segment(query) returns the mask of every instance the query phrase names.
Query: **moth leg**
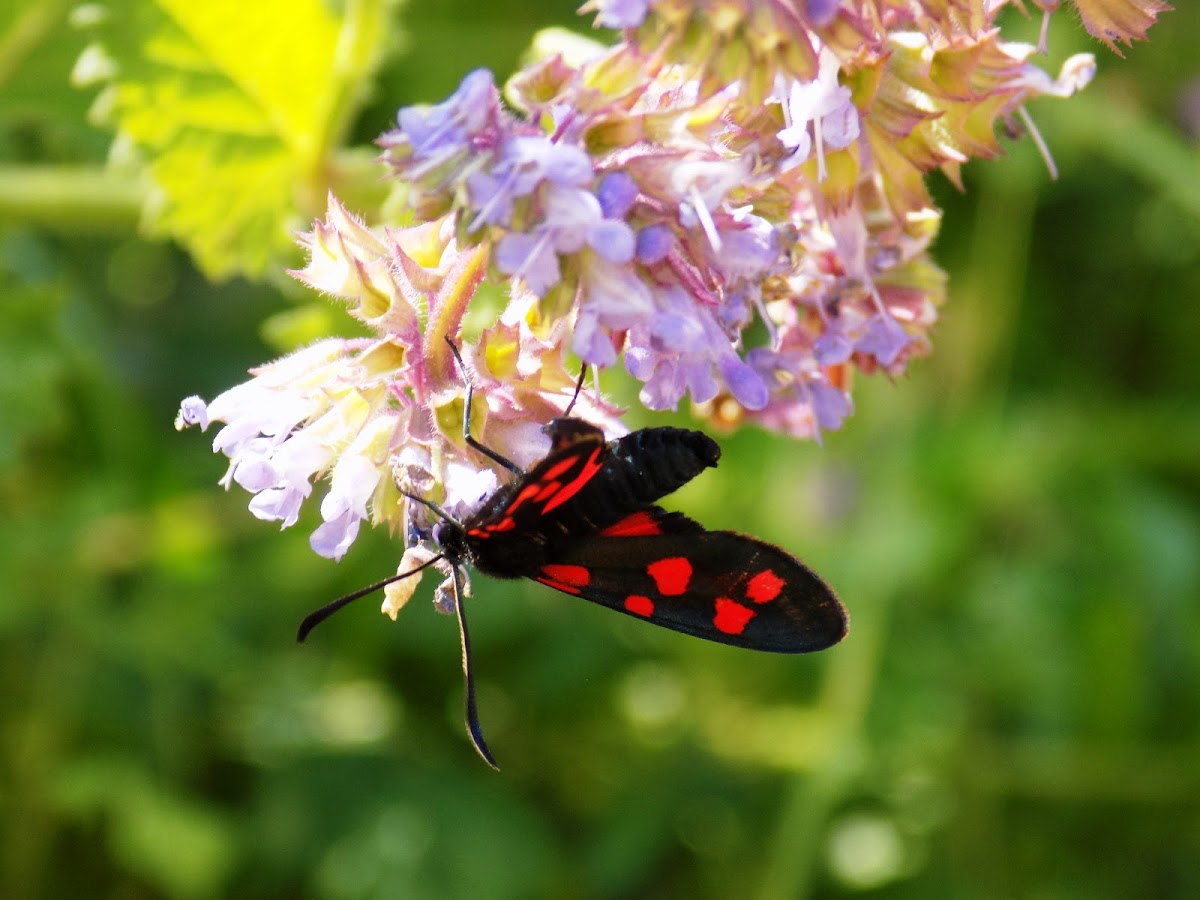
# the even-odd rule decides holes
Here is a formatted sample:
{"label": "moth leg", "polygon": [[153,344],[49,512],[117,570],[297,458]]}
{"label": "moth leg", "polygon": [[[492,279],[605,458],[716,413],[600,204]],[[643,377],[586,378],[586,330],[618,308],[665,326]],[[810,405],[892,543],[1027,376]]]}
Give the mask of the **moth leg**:
{"label": "moth leg", "polygon": [[518,475],[522,475],[524,471],[515,464],[494,450],[484,445],[473,437],[470,430],[470,422],[472,406],[473,388],[464,363],[457,347],[447,335],[445,339],[453,354],[463,378],[466,390],[463,429],[464,441],[471,447],[489,458],[501,466]]}
{"label": "moth leg", "polygon": [[469,636],[464,605],[464,592],[462,588],[461,577],[458,567],[454,565],[453,572],[456,611],[459,624],[465,685],[466,725],[467,732],[477,752],[489,766],[498,771],[499,767],[486,744],[478,716],[471,657]]}
{"label": "moth leg", "polygon": [[568,418],[578,399],[587,373],[587,363],[581,363],[581,369],[572,398],[562,415],[562,418]]}
{"label": "moth leg", "polygon": [[422,505],[429,509],[441,519],[461,528],[461,524],[435,503],[410,492],[398,488],[400,494],[412,501]]}

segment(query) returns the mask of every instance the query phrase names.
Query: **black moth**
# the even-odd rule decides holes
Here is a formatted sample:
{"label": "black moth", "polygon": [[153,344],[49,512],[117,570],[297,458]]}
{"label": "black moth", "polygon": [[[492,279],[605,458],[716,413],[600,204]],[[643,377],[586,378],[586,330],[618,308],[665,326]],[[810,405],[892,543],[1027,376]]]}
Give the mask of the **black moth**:
{"label": "black moth", "polygon": [[[452,565],[465,675],[467,730],[478,753],[496,768],[478,720],[460,569],[468,565],[495,578],[527,578],[679,632],[748,649],[781,653],[803,653],[825,649],[841,640],[847,632],[847,614],[831,588],[799,560],[778,547],[736,532],[710,531],[685,516],[653,505],[719,461],[720,447],[702,432],[671,427],[644,428],[607,443],[600,428],[567,415],[544,426],[552,447],[545,457],[526,472],[474,439],[470,432],[471,387],[468,380],[463,434],[467,444],[515,474],[513,480],[496,491],[466,521],[458,522],[430,501],[407,494],[441,518],[433,533],[440,553],[417,569],[388,578],[341,598],[312,613],[301,624],[297,638],[302,642],[314,626],[348,603],[444,559]],[[461,369],[466,372],[456,348],[450,344]]]}

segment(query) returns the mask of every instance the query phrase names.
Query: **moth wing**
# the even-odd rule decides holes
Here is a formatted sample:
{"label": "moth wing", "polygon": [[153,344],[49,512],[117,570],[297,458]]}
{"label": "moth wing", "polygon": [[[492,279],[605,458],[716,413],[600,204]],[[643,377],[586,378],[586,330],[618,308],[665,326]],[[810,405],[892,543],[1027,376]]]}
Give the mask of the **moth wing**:
{"label": "moth wing", "polygon": [[554,513],[570,501],[603,470],[612,453],[600,430],[579,420],[557,420],[574,425],[569,434],[553,434],[551,452],[530,469],[497,492],[488,503],[464,524],[468,535],[473,538],[489,538],[511,532],[543,532]]}
{"label": "moth wing", "polygon": [[775,546],[735,532],[709,531],[682,515],[651,506],[594,535],[566,546],[534,576],[541,583],[663,627],[712,641],[755,650],[783,653],[801,653],[823,650],[841,640],[847,632],[847,613],[831,588],[797,558]]}

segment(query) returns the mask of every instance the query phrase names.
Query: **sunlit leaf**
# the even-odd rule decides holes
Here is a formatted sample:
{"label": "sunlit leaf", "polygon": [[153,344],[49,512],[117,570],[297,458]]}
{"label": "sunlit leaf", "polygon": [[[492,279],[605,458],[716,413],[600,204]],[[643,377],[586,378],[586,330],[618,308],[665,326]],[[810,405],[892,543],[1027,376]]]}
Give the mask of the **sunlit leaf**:
{"label": "sunlit leaf", "polygon": [[388,3],[350,3],[343,18],[319,0],[190,3],[179,0],[160,0],[154,3],[111,3],[96,26],[97,41],[76,67],[76,81],[108,81],[92,112],[118,131],[117,152],[131,144],[146,160],[154,187],[145,209],[147,227],[184,243],[210,277],[257,273],[294,256],[291,232],[322,208],[328,186],[330,155],[373,70],[387,32],[383,15]]}

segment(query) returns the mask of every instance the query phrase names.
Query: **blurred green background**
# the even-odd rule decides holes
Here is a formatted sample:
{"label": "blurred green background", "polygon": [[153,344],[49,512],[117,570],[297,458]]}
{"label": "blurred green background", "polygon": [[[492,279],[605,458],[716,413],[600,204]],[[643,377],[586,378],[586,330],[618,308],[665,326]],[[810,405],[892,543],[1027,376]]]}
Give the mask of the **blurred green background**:
{"label": "blurred green background", "polygon": [[[85,115],[100,91],[67,83],[96,11],[56,2],[0,4],[0,897],[11,898],[803,898],[1188,898],[1200,896],[1200,76],[1200,14],[1184,0],[1122,61],[1087,39],[1067,14],[1052,29],[1053,66],[1078,49],[1097,52],[1101,74],[1080,99],[1032,107],[1062,173],[1052,182],[1028,141],[1010,144],[1005,159],[967,166],[965,195],[933,179],[947,216],[936,253],[952,278],[934,353],[898,382],[860,380],[856,415],[820,448],[750,431],[724,436],[722,465],[680,492],[676,502],[711,526],[749,530],[798,552],[837,587],[853,617],[843,645],[809,659],[750,654],[656,630],[536,586],[476,579],[472,621],[482,717],[502,775],[477,760],[463,732],[456,626],[430,608],[427,585],[394,625],[364,601],[295,646],[298,618],[329,599],[394,571],[400,547],[384,533],[363,535],[339,565],[309,551],[315,511],[289,532],[250,517],[244,493],[215,486],[225,467],[206,436],[170,427],[183,395],[215,396],[302,331],[342,316],[287,280],[270,252],[236,266],[237,233],[212,257],[249,276],[209,280],[177,242],[139,237],[138,216],[154,202],[137,155]],[[570,0],[411,1],[408,6],[348,2],[379,65],[331,97],[325,168],[308,159],[293,226],[322,214],[325,189],[370,159],[369,145],[401,104],[442,99],[469,69],[485,64],[506,77],[539,27],[577,23]],[[135,41],[173,3],[111,3],[108,42]],[[162,176],[237,212],[220,167],[178,166]],[[303,1],[270,20],[270,34],[302,54]],[[151,146],[152,119],[121,126]],[[296,80],[288,95],[303,111],[310,90]]]}

